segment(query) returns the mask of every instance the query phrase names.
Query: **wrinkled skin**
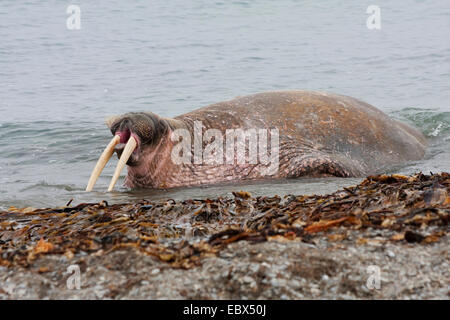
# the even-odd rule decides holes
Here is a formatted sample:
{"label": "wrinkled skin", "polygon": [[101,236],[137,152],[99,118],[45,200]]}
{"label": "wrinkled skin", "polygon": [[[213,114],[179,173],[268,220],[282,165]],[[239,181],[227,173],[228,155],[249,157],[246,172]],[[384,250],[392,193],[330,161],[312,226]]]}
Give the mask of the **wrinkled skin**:
{"label": "wrinkled skin", "polygon": [[[351,177],[363,176],[380,172],[387,167],[422,158],[426,150],[426,141],[423,135],[414,128],[392,119],[371,105],[347,96],[315,91],[281,91],[250,95],[207,106],[171,119],[162,118],[152,113],[130,113],[110,119],[108,123],[112,133],[121,135],[121,143],[115,148],[119,156],[125,144],[131,135],[137,140],[138,146],[127,163],[128,173],[125,183],[127,187],[163,188],[216,183],[237,180],[273,179],[303,177],[321,177],[328,176]],[[279,129],[279,168],[276,173],[269,175],[263,174],[263,164],[192,164],[174,164],[170,154],[177,142],[172,141],[171,135],[174,130],[183,128],[188,130],[194,139],[194,121],[202,121],[205,130],[211,128],[220,130],[225,137],[225,129],[275,128]]]}

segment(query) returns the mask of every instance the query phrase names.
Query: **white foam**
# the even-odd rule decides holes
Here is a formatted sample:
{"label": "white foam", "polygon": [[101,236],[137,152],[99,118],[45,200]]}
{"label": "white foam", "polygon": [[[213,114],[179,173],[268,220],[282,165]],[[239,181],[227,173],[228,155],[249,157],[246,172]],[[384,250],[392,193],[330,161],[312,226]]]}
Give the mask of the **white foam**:
{"label": "white foam", "polygon": [[442,127],[442,123],[438,123],[440,124],[429,134],[434,137],[438,136],[440,132]]}

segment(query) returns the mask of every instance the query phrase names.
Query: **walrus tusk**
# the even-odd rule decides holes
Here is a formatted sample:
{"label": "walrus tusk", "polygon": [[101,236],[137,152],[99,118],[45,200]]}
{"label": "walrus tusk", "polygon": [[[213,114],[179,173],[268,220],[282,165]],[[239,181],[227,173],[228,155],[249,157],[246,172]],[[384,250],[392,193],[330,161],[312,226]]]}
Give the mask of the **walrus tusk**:
{"label": "walrus tusk", "polygon": [[108,189],[108,192],[112,191],[119,177],[121,172],[125,166],[128,160],[135,149],[137,145],[137,141],[131,136],[128,141],[123,151],[118,163],[112,179]]}
{"label": "walrus tusk", "polygon": [[120,141],[120,136],[116,135],[109,143],[101,155],[94,168],[92,172],[86,188],[87,193],[88,192],[92,191],[93,188],[101,173],[105,166],[112,156],[115,147]]}

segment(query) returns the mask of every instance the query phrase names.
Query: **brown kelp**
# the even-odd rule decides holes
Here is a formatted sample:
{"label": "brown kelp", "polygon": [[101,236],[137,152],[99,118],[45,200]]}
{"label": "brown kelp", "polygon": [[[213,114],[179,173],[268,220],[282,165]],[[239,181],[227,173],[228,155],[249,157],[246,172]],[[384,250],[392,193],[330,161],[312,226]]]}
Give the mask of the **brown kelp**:
{"label": "brown kelp", "polygon": [[[216,254],[229,243],[243,240],[252,242],[275,241],[295,241],[314,242],[316,238],[325,237],[331,241],[342,241],[347,238],[348,232],[362,232],[356,243],[362,244],[372,241],[402,241],[423,244],[439,241],[440,237],[447,235],[450,209],[450,174],[444,173],[427,175],[420,173],[412,176],[395,175],[380,175],[368,177],[357,186],[348,187],[327,195],[298,195],[253,197],[247,191],[233,192],[233,197],[220,197],[213,199],[192,199],[181,201],[172,200],[153,202],[143,200],[135,203],[109,204],[104,201],[97,203],[82,203],[74,206],[40,209],[29,208],[19,209],[12,207],[7,211],[0,213],[0,265],[28,267],[38,256],[46,254],[64,255],[68,259],[81,252],[98,255],[106,254],[111,251],[130,247],[169,263],[175,267],[189,268],[201,263],[202,257]],[[364,230],[388,231],[381,234],[363,233]]]}

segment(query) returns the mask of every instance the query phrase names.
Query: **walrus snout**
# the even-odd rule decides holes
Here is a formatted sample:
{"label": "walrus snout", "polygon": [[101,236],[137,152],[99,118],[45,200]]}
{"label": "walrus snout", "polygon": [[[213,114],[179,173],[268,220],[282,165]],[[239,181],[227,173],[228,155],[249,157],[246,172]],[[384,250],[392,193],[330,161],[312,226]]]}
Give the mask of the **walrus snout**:
{"label": "walrus snout", "polygon": [[[135,138],[137,143],[137,145],[135,149],[131,155],[126,163],[126,165],[131,166],[135,166],[138,164],[139,156],[139,143],[138,139]],[[121,158],[124,150],[129,140],[128,138],[124,143],[120,143],[115,146],[114,151],[117,155],[119,159]]]}
{"label": "walrus snout", "polygon": [[105,149],[98,161],[92,173],[85,191],[91,191],[106,164],[110,159],[113,153],[116,152],[119,158],[119,162],[117,166],[109,186],[108,191],[112,191],[125,165],[132,166],[136,166],[139,164],[140,154],[146,146],[152,146],[160,141],[162,137],[166,134],[169,129],[168,123],[158,116],[150,112],[134,112],[119,116],[109,117],[106,122],[111,131],[113,138]]}
{"label": "walrus snout", "polygon": [[113,132],[113,135],[119,135],[120,139],[120,143],[122,144],[126,143],[129,139],[131,135],[131,130],[127,127],[124,128],[124,129]]}
{"label": "walrus snout", "polygon": [[150,128],[150,124],[147,118],[139,114],[131,113],[132,114],[127,114],[122,117],[116,117],[108,119],[107,123],[113,135],[113,139],[109,143],[100,157],[92,173],[85,191],[91,191],[102,171],[115,151],[119,157],[119,161],[108,189],[108,192],[112,190],[119,177],[121,172],[126,165],[132,166],[137,165],[139,158],[139,154],[141,142],[150,140],[151,133]]}
{"label": "walrus snout", "polygon": [[130,166],[134,166],[137,165],[139,156],[138,156],[140,147],[139,149],[141,139],[138,135],[132,131],[132,124],[130,120],[126,119],[119,122],[111,129],[113,136],[118,136],[120,140],[118,144],[114,147],[114,151],[117,155],[119,159],[120,159],[125,148],[127,144],[132,136],[136,141],[137,145],[133,152],[130,156],[126,164]]}

